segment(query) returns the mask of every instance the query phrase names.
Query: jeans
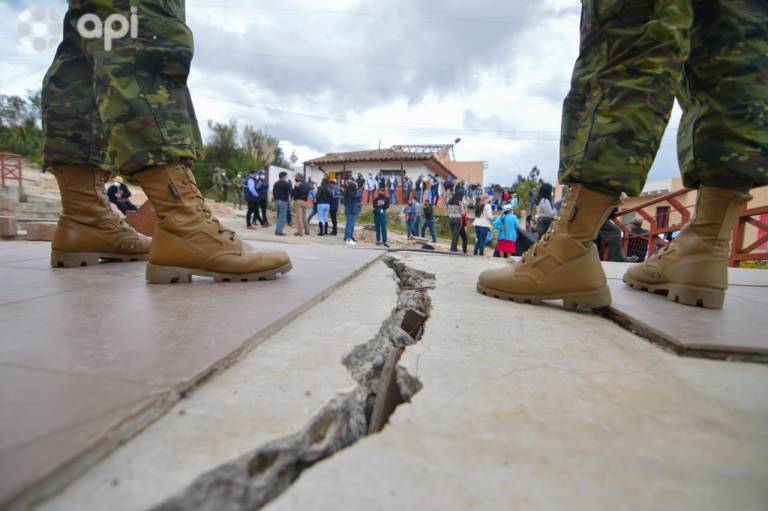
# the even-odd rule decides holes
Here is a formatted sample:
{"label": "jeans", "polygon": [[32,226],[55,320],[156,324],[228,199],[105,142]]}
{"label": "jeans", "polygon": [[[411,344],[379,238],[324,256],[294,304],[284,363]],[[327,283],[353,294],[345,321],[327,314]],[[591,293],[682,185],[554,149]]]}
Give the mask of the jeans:
{"label": "jeans", "polygon": [[418,237],[420,232],[420,218],[416,217],[409,222],[409,236],[414,236]]}
{"label": "jeans", "polygon": [[397,190],[395,189],[391,189],[390,188],[389,193],[391,204],[398,204]]}
{"label": "jeans", "polygon": [[461,237],[462,241],[463,253],[467,254],[468,239],[465,228],[463,226],[463,218],[450,218],[450,224],[452,235],[451,247],[450,252],[458,252],[457,244],[458,242],[458,238]]}
{"label": "jeans", "polygon": [[353,239],[357,215],[347,215],[346,219],[345,236],[344,241],[347,241]]}
{"label": "jeans", "polygon": [[[311,219],[318,215],[318,205],[314,205],[311,212],[308,217],[307,220],[307,224],[311,224]],[[319,219],[318,222],[320,221]]]}
{"label": "jeans", "polygon": [[327,224],[329,219],[330,204],[317,204],[317,211],[318,223],[323,224]]}
{"label": "jeans", "polygon": [[289,205],[287,201],[277,200],[275,204],[277,211],[277,223],[275,233],[278,234],[283,234],[284,228],[287,221],[287,217],[289,210]]}
{"label": "jeans", "polygon": [[429,229],[432,241],[433,242],[437,241],[435,232],[435,228],[434,219],[425,220],[425,221],[421,229],[421,237],[424,238],[426,233],[427,229]]}
{"label": "jeans", "polygon": [[387,212],[375,211],[374,214],[374,221],[375,225],[376,235],[377,242],[387,243],[387,233],[388,219]]}
{"label": "jeans", "polygon": [[439,201],[439,192],[432,192],[431,201],[433,206],[437,206]]}
{"label": "jeans", "polygon": [[487,227],[480,227],[476,226],[475,229],[476,236],[476,240],[474,250],[474,255],[484,255],[484,252],[487,240],[488,234],[490,229]]}

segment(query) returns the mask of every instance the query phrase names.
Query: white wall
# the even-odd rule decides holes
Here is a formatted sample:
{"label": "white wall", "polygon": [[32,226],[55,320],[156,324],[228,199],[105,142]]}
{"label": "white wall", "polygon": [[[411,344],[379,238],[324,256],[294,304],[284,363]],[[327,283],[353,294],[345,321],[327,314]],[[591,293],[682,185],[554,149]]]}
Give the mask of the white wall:
{"label": "white wall", "polygon": [[[365,162],[346,165],[346,170],[356,177],[358,173],[362,173],[367,179],[369,173],[375,176],[382,171],[395,171],[400,172],[400,162],[395,161],[391,162]],[[420,175],[427,176],[435,173],[422,162],[403,162],[403,168],[406,174],[415,182]],[[313,179],[319,182],[324,175],[315,167],[307,167],[307,176],[312,175]],[[342,172],[344,169],[343,165],[332,164],[334,165],[322,165],[323,169],[328,173],[337,172]]]}

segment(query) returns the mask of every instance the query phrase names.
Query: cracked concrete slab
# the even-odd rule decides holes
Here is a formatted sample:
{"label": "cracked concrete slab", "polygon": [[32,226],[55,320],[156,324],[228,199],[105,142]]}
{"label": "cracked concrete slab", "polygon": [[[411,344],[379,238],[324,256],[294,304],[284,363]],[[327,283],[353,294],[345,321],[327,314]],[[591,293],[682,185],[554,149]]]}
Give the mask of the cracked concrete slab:
{"label": "cracked concrete slab", "polygon": [[660,349],[603,318],[590,314],[568,313],[556,307],[519,305],[478,295],[474,289],[478,272],[499,263],[474,259],[457,260],[451,257],[410,255],[403,258],[410,266],[436,273],[438,286],[431,293],[434,308],[421,343],[409,348],[401,362],[424,386],[411,403],[398,408],[386,429],[308,470],[288,491],[266,508],[272,511],[304,509],[323,510],[521,509],[542,510],[583,509],[645,510],[650,509],[764,511],[768,503],[768,365],[681,358]]}
{"label": "cracked concrete slab", "polygon": [[145,510],[162,502],[183,489],[200,475],[259,446],[298,431],[331,400],[355,389],[356,383],[341,362],[342,357],[361,342],[374,336],[397,301],[396,288],[391,270],[383,264],[374,264],[367,270],[273,335],[227,370],[217,375],[175,406],[163,417],[91,469],[60,493],[36,508],[45,511],[78,511],[84,509],[109,509],[113,511]]}

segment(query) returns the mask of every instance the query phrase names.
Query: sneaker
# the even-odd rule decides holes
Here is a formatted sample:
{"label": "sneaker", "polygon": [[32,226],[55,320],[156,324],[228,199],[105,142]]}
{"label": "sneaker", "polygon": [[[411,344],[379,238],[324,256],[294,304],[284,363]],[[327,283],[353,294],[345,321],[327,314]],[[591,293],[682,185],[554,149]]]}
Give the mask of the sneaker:
{"label": "sneaker", "polygon": [[383,243],[383,246],[387,248],[390,248],[390,245],[387,243]]}
{"label": "sneaker", "polygon": [[383,244],[379,241],[377,241],[376,244],[376,246],[380,246]]}

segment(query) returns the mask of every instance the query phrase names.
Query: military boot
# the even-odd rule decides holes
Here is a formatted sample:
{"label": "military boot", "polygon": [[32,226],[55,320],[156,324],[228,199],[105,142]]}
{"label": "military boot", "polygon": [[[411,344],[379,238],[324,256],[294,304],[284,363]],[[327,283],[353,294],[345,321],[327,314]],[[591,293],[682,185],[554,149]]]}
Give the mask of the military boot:
{"label": "military boot", "polygon": [[270,280],[291,270],[292,264],[287,254],[279,251],[256,251],[240,240],[236,233],[226,228],[213,215],[199,190],[191,169],[183,163],[147,168],[134,176],[147,194],[154,206],[160,219],[151,248],[146,276],[150,283],[165,284],[190,281],[193,275],[211,277],[218,281],[247,281]]}
{"label": "military boot", "polygon": [[53,170],[59,186],[62,205],[62,211],[52,243],[51,266],[66,268],[95,265],[102,259],[118,261],[132,261],[147,260],[151,239],[138,233],[132,228],[111,208],[106,195],[105,185],[111,173],[92,167],[78,166],[56,166]]}
{"label": "military boot", "polygon": [[619,203],[618,196],[608,195],[594,191],[577,183],[567,193],[558,216],[542,239],[524,254],[520,262],[503,268],[485,271],[480,276],[477,288],[480,293],[517,302],[538,304],[546,300],[562,300],[566,309],[593,309],[610,306],[611,298],[604,271],[594,242],[600,228]]}
{"label": "military boot", "polygon": [[624,276],[624,282],[633,288],[654,293],[666,294],[669,300],[688,305],[719,309],[723,307],[728,281],[728,266],[732,234],[743,207],[752,198],[749,194],[727,189],[702,186],[699,191],[694,217],[677,238],[644,263],[631,267]]}

